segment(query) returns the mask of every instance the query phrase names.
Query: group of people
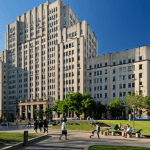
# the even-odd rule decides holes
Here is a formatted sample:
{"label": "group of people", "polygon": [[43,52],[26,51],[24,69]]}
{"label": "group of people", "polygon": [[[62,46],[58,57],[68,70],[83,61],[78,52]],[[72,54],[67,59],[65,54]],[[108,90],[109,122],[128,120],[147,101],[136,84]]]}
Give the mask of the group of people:
{"label": "group of people", "polygon": [[41,133],[44,127],[44,132],[42,133],[45,133],[47,131],[48,134],[48,122],[45,118],[44,122],[43,120],[37,121],[39,120],[35,120],[34,125],[34,129],[37,134],[37,130],[39,127],[40,133]]}
{"label": "group of people", "polygon": [[123,137],[127,137],[127,134],[132,134],[132,127],[131,129],[130,125],[126,124],[128,125],[123,127],[125,128],[122,128],[121,122],[119,126],[118,125],[117,123],[114,127],[114,130],[119,130],[123,129],[124,130],[123,133]]}

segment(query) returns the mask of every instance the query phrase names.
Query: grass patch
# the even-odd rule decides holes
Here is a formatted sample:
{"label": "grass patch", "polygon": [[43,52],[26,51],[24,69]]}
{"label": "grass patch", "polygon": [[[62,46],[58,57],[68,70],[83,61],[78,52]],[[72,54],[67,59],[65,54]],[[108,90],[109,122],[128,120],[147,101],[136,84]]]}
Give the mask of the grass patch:
{"label": "grass patch", "polygon": [[[95,129],[96,128],[93,122],[83,122],[79,123],[75,122],[68,122],[66,123],[67,127],[67,130],[78,130],[87,131],[91,131]],[[59,123],[59,124],[48,128],[52,129],[61,129],[61,123]],[[105,130],[102,126],[101,129],[101,130]]]}
{"label": "grass patch", "polygon": [[[150,121],[134,121],[134,128],[137,129],[142,129],[141,134],[144,135],[150,135],[150,126],[149,128]],[[103,122],[109,125],[110,125],[113,129],[114,125],[118,124],[118,126],[121,122],[122,125],[126,125],[129,124],[132,128],[133,126],[133,121],[125,120],[98,120],[99,122]]]}
{"label": "grass patch", "polygon": [[135,147],[121,146],[111,146],[102,145],[98,146],[93,146],[88,149],[89,150],[149,150],[149,148],[141,147]]}
{"label": "grass patch", "polygon": [[[12,133],[4,132],[0,132],[0,144],[10,143],[11,142],[23,142],[23,140],[24,134],[22,133]],[[30,139],[41,136],[42,135],[44,134],[40,134],[30,133],[28,135],[28,139]]]}

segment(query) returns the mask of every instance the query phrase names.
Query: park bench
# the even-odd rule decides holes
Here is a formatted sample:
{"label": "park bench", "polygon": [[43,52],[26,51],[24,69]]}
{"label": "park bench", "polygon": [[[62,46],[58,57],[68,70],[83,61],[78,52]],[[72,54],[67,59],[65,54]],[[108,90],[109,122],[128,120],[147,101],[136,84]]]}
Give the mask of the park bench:
{"label": "park bench", "polygon": [[[134,132],[133,130],[131,135],[127,135],[127,137],[132,137],[132,133],[133,134],[137,135],[135,136],[139,138],[140,136],[140,132],[143,130],[141,129],[134,129]],[[114,137],[115,135],[115,133],[120,133],[120,134],[123,133],[124,130],[119,130],[109,129],[109,133],[110,131]],[[124,134],[122,134],[122,135],[123,135]]]}

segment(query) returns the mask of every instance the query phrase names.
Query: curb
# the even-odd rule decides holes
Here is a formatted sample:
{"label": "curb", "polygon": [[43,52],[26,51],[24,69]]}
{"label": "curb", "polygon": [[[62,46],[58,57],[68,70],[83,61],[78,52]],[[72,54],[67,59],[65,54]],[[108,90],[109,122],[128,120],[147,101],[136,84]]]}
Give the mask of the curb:
{"label": "curb", "polygon": [[[23,146],[23,142],[22,142],[15,144],[11,146],[9,146],[1,150],[15,150],[22,147]],[[32,143],[47,137],[47,135],[43,135],[43,136],[38,137],[30,139],[29,141],[28,139],[28,145]]]}

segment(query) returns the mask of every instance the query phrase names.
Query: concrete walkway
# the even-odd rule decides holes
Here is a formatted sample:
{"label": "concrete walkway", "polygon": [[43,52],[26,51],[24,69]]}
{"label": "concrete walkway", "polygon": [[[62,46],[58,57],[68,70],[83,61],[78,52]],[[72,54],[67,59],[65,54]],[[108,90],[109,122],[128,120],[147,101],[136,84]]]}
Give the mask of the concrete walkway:
{"label": "concrete walkway", "polygon": [[[101,136],[100,139],[98,139],[96,133],[95,134],[90,140],[89,136],[92,134],[90,132],[72,131],[68,131],[68,139],[70,140],[65,140],[65,138],[63,135],[62,140],[60,140],[58,139],[61,133],[61,130],[55,130],[49,129],[49,133],[47,138],[41,141],[34,143],[33,143],[28,146],[20,148],[19,150],[43,150],[47,149],[52,150],[72,150],[83,149],[87,146],[96,145],[107,145],[126,146],[132,146],[145,147],[149,147],[150,149],[150,138],[140,137],[142,138],[125,138],[121,136],[110,136],[112,135],[106,136]],[[31,130],[33,130],[32,128]]]}

